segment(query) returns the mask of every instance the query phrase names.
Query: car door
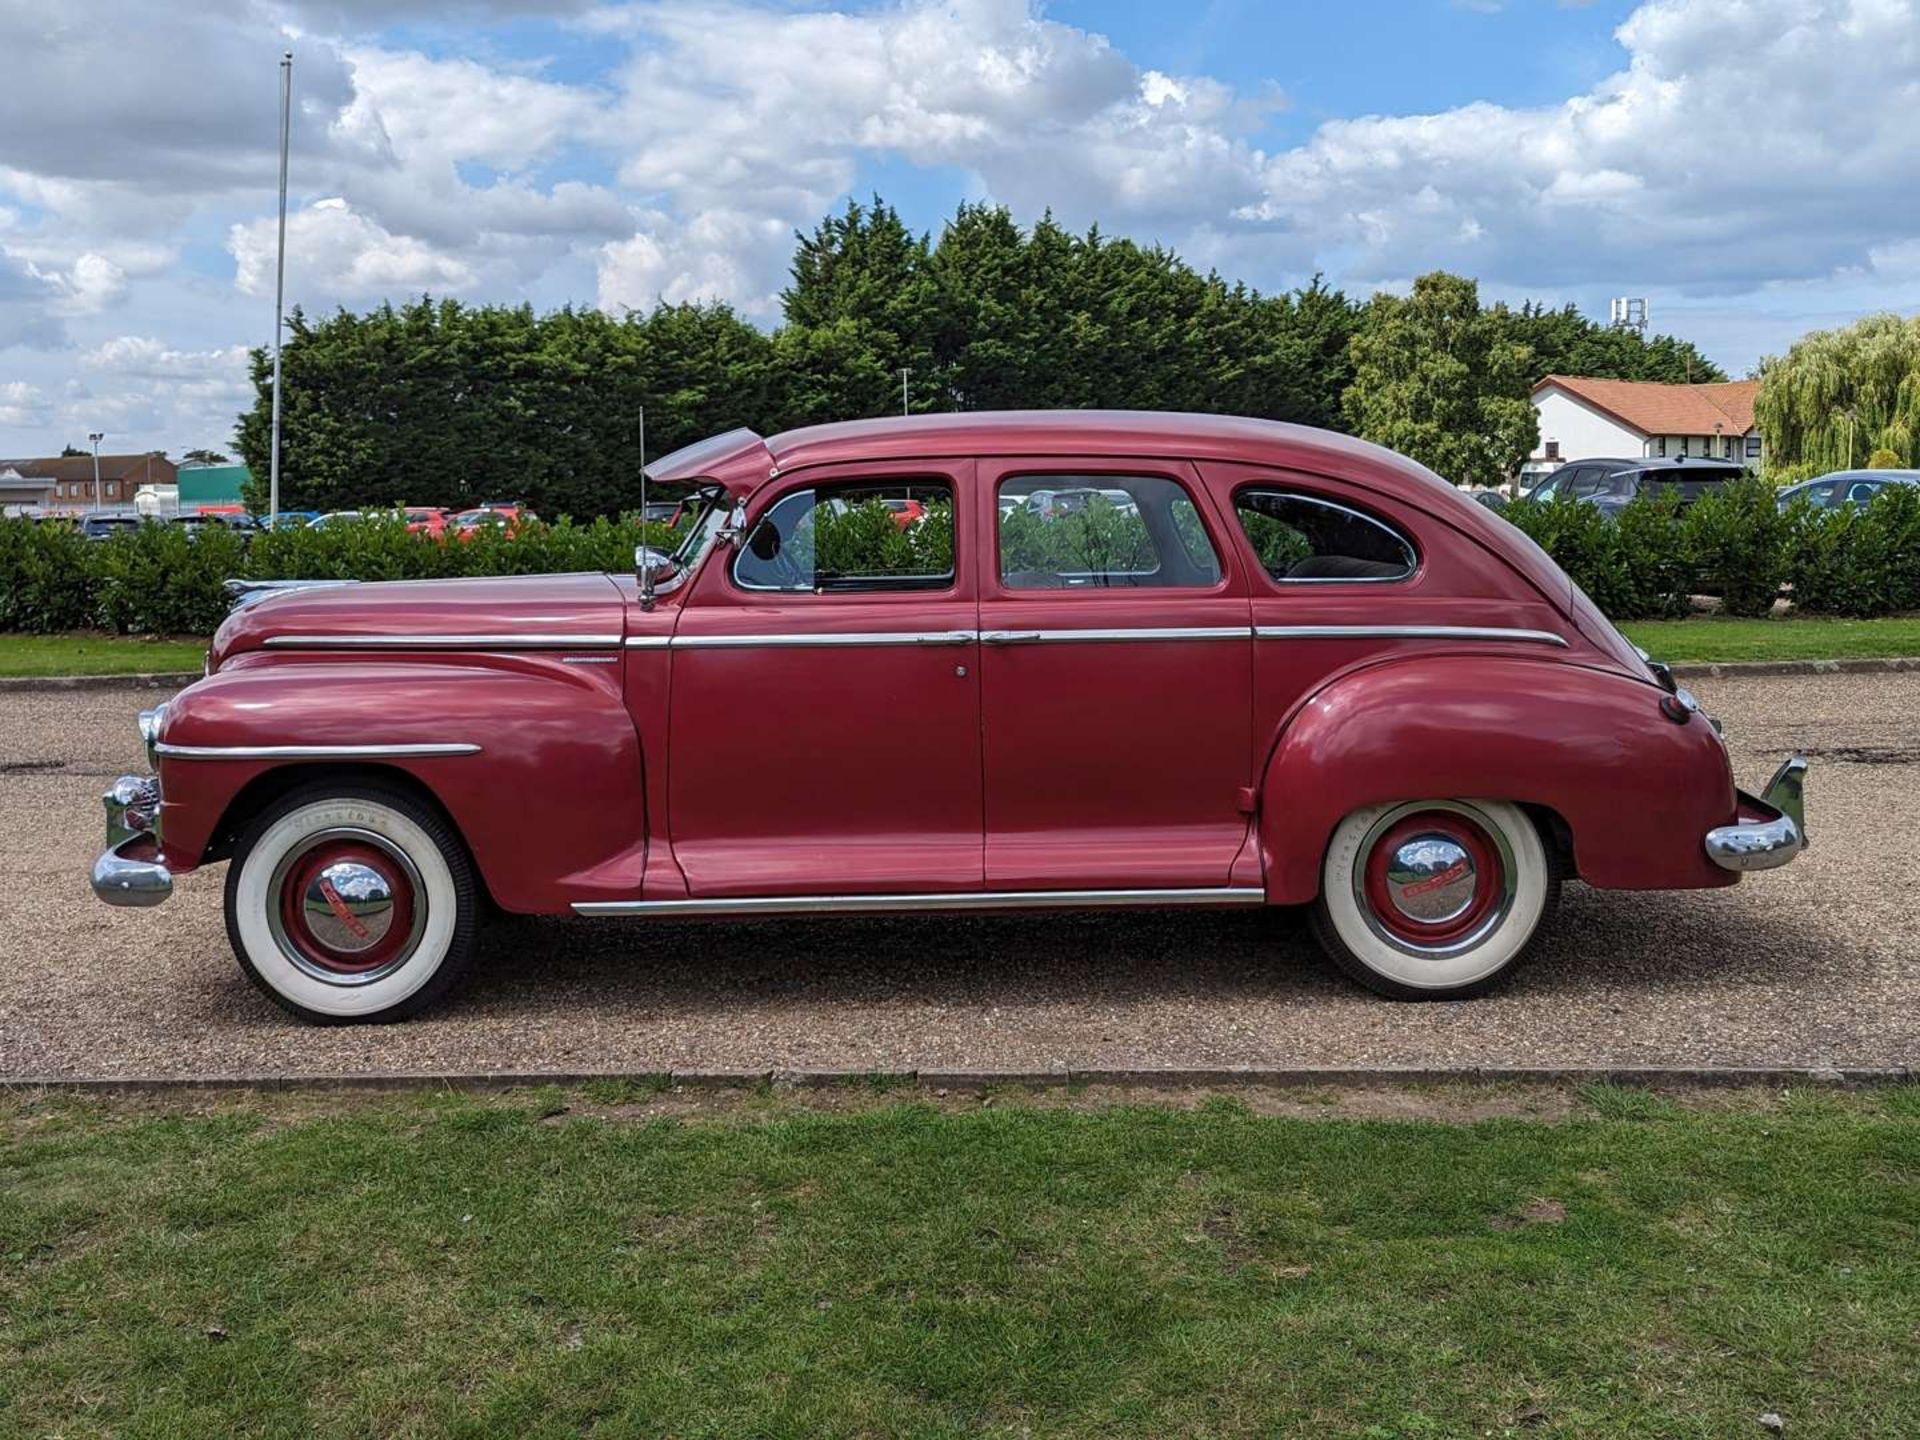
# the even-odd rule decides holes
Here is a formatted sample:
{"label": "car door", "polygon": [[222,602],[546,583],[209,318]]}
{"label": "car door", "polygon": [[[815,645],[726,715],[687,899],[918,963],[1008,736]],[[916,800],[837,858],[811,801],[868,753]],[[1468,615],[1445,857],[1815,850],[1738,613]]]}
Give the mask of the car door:
{"label": "car door", "polygon": [[669,828],[674,854],[696,897],[976,891],[982,879],[982,805],[977,617],[970,511],[954,503],[971,479],[971,463],[930,466],[918,462],[825,467],[788,478],[754,497],[746,538],[704,566],[671,641]]}
{"label": "car door", "polygon": [[[981,460],[977,478],[986,885],[989,890],[1195,889],[1258,882],[1258,861],[1249,846],[1251,633],[1244,578],[1223,541],[1222,527],[1191,466],[1181,461],[1046,458]],[[1235,873],[1244,849],[1251,876]]]}

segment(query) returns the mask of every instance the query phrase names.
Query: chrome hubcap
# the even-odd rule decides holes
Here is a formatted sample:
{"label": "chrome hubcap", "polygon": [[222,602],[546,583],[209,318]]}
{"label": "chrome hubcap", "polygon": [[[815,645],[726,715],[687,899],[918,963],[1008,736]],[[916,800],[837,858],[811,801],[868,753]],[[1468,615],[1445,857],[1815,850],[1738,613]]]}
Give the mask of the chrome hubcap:
{"label": "chrome hubcap", "polygon": [[370,865],[345,861],[328,866],[314,877],[302,897],[303,919],[315,939],[331,950],[349,955],[365,951],[384,940],[394,920],[393,886],[390,877]]}
{"label": "chrome hubcap", "polygon": [[1395,909],[1411,920],[1427,924],[1441,924],[1459,917],[1473,905],[1479,879],[1469,851],[1446,834],[1428,833],[1410,838],[1396,848],[1387,863],[1388,895]]}

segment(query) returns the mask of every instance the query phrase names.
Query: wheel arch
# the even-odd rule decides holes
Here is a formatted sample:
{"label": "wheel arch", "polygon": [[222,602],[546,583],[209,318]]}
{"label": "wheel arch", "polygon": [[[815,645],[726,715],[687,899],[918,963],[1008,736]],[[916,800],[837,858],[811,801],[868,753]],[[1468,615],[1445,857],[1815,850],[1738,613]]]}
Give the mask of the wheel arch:
{"label": "wheel arch", "polygon": [[1701,836],[1734,812],[1734,794],[1723,747],[1703,719],[1678,726],[1661,713],[1657,687],[1559,660],[1459,653],[1397,659],[1338,675],[1302,702],[1276,729],[1261,778],[1259,834],[1270,901],[1305,904],[1319,895],[1321,867],[1341,819],[1366,805],[1418,799],[1475,798],[1513,802],[1527,812],[1564,873],[1602,888],[1701,888],[1728,883],[1705,856]]}
{"label": "wheel arch", "polygon": [[229,859],[239,838],[256,818],[284,798],[305,788],[339,790],[365,786],[400,792],[431,810],[460,844],[484,895],[492,904],[491,890],[459,823],[433,789],[417,775],[399,766],[368,762],[318,762],[275,766],[252,777],[229,799],[210,833],[201,863],[212,863]]}

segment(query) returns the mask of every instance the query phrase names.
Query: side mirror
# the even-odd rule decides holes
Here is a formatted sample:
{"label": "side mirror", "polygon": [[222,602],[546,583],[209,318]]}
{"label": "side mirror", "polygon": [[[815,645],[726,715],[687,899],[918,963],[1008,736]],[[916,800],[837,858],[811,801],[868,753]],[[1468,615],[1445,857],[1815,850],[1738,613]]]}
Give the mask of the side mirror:
{"label": "side mirror", "polygon": [[761,560],[772,561],[782,550],[782,538],[777,528],[764,518],[749,534],[747,543],[751,553]]}
{"label": "side mirror", "polygon": [[672,559],[670,555],[651,546],[642,545],[636,547],[634,553],[634,563],[636,575],[642,577],[652,574],[657,577],[671,566]]}

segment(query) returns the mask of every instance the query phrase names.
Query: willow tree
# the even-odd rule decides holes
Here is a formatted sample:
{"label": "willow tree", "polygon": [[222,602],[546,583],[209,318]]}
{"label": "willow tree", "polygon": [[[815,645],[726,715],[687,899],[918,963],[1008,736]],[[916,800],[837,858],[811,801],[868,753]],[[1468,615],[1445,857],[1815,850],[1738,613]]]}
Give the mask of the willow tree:
{"label": "willow tree", "polygon": [[1844,329],[1811,332],[1795,343],[1784,357],[1770,357],[1762,362],[1756,410],[1771,466],[1820,472],[1863,465],[1872,456],[1905,468],[1920,465],[1920,317],[1904,317],[1888,313],[1872,315]]}

